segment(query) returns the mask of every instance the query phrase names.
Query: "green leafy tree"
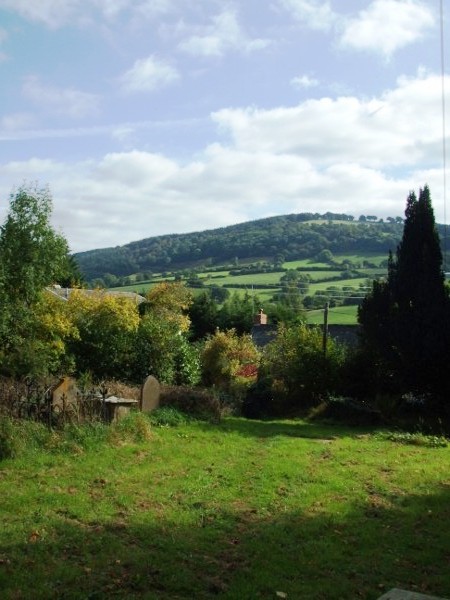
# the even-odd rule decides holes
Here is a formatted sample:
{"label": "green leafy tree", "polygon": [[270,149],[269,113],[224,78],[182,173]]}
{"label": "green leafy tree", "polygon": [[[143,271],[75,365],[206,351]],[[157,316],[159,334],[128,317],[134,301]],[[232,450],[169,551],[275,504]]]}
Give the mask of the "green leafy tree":
{"label": "green leafy tree", "polygon": [[203,338],[208,334],[212,334],[218,325],[218,307],[217,303],[213,298],[210,290],[205,290],[195,296],[189,310],[189,316],[191,323],[191,334],[193,339],[196,340]]}
{"label": "green leafy tree", "polygon": [[149,290],[146,296],[147,302],[142,305],[144,312],[152,312],[160,317],[175,324],[179,331],[185,332],[189,331],[190,321],[187,314],[192,301],[192,293],[183,283],[177,282],[174,283],[165,281],[157,285]]}
{"label": "green leafy tree", "polygon": [[63,236],[55,231],[50,222],[52,210],[52,199],[48,189],[33,188],[23,186],[11,195],[9,212],[5,222],[0,231],[0,253],[2,277],[2,288],[11,303],[27,306],[32,305],[38,298],[45,287],[55,282],[64,275],[69,261],[69,251],[67,242]]}
{"label": "green leafy tree", "polygon": [[149,311],[141,318],[134,342],[133,380],[141,381],[149,375],[153,375],[164,384],[179,384],[194,385],[198,383],[200,376],[200,363],[198,353],[195,347],[188,342],[185,335],[180,329],[176,320],[168,320],[154,311]]}
{"label": "green leafy tree", "polygon": [[76,258],[72,255],[68,255],[64,265],[63,266],[61,275],[57,277],[56,283],[60,285],[65,288],[80,288],[85,286],[85,281],[78,264]]}
{"label": "green leafy tree", "polygon": [[138,309],[134,302],[127,298],[113,296],[101,291],[97,291],[88,295],[82,290],[75,290],[71,294],[67,303],[78,331],[78,337],[71,342],[70,347],[75,359],[77,372],[91,372],[95,378],[103,378],[107,377],[128,379],[134,363],[135,339],[139,323],[139,314]]}
{"label": "green leafy tree", "polygon": [[386,281],[374,282],[371,293],[363,300],[358,313],[361,326],[363,350],[372,357],[375,368],[374,379],[378,389],[385,388],[389,391],[428,394],[436,399],[444,397],[448,388],[446,371],[450,357],[450,304],[448,290],[445,285],[442,267],[442,254],[431,202],[429,189],[426,185],[417,198],[413,191],[407,199],[403,237],[394,256],[390,254],[388,264],[388,275]]}
{"label": "green leafy tree", "polygon": [[[67,274],[70,261],[68,245],[64,237],[55,231],[50,222],[52,210],[52,199],[48,189],[24,185],[11,194],[9,211],[6,219],[0,230],[0,322],[1,360],[3,368],[12,374],[27,374],[16,372],[20,365],[31,364],[21,360],[20,356],[37,331],[35,307],[41,298],[46,287],[56,282]],[[39,370],[46,370],[43,363]]]}
{"label": "green leafy tree", "polygon": [[332,253],[329,249],[324,249],[315,257],[317,261],[317,262],[330,263],[334,262],[334,257]]}
{"label": "green leafy tree", "polygon": [[254,296],[247,292],[241,296],[238,292],[234,292],[223,304],[219,312],[219,316],[218,320],[220,329],[224,330],[235,329],[238,334],[249,333],[253,325],[256,312],[261,303],[257,296]]}

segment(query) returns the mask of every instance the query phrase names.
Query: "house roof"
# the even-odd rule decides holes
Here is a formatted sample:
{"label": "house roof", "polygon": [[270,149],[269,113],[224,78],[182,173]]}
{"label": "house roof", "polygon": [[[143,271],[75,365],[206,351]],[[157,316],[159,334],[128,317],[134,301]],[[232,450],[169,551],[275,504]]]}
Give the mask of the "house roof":
{"label": "house roof", "polygon": [[49,292],[66,301],[72,293],[76,292],[81,293],[87,296],[94,296],[103,295],[112,296],[120,298],[127,298],[134,301],[136,304],[140,304],[145,301],[144,297],[134,292],[124,291],[102,290],[94,290],[79,288],[62,288],[59,286],[46,287]]}

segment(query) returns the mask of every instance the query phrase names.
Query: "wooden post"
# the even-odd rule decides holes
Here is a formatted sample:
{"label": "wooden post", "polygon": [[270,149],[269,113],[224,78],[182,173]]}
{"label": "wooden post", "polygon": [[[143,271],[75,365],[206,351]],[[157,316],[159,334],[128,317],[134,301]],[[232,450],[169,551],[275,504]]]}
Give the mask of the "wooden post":
{"label": "wooden post", "polygon": [[328,328],[328,318],[329,304],[328,301],[325,305],[324,312],[323,336],[323,353],[325,357],[326,355],[327,350]]}

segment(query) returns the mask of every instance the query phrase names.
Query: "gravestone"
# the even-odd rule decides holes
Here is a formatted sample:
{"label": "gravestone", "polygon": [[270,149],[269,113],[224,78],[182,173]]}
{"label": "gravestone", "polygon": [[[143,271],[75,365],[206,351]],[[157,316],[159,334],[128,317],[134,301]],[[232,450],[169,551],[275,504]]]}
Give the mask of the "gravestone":
{"label": "gravestone", "polygon": [[438,597],[434,596],[431,596],[405,590],[394,588],[379,598],[378,600],[446,600],[443,598]]}
{"label": "gravestone", "polygon": [[71,405],[76,405],[78,400],[79,390],[76,380],[71,377],[63,377],[53,388],[51,391],[51,398],[53,407],[56,407],[62,410]]}
{"label": "gravestone", "polygon": [[159,407],[160,403],[160,396],[161,390],[159,381],[155,377],[150,375],[144,381],[141,389],[140,406],[140,410],[144,412],[150,412],[154,410]]}

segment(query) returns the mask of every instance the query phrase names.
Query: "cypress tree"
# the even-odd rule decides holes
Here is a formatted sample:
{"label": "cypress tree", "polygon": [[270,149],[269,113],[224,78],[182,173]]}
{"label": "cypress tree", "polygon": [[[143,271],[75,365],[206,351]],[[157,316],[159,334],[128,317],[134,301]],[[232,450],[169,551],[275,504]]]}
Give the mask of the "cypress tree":
{"label": "cypress tree", "polygon": [[413,191],[407,198],[403,236],[394,257],[390,253],[387,280],[383,282],[375,282],[371,293],[365,298],[358,312],[364,350],[372,357],[379,390],[386,387],[390,391],[424,394],[436,400],[444,397],[448,387],[446,370],[450,357],[450,301],[442,266],[442,254],[428,186],[420,190],[418,199]]}

